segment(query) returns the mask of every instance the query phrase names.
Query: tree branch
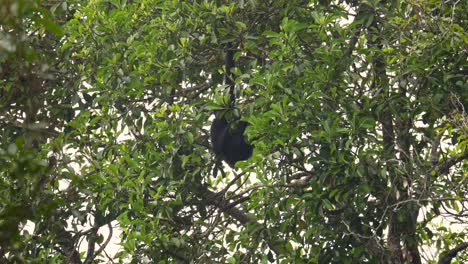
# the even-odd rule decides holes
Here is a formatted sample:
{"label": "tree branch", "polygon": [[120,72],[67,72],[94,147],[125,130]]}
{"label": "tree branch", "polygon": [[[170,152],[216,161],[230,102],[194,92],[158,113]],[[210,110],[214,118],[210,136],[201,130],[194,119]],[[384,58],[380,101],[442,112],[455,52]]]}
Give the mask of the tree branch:
{"label": "tree branch", "polygon": [[445,252],[440,255],[439,259],[438,264],[450,264],[452,259],[460,252],[468,248],[468,242],[465,242],[461,244],[452,249]]}
{"label": "tree branch", "polygon": [[96,255],[94,254],[96,237],[97,237],[97,233],[99,229],[100,228],[96,226],[91,229],[91,233],[89,234],[87,256],[84,262],[82,263],[87,264],[91,263]]}
{"label": "tree branch", "polygon": [[207,203],[211,205],[213,205],[222,210],[229,215],[238,221],[243,225],[246,225],[247,223],[256,222],[254,219],[248,216],[243,212],[237,208],[235,207],[230,207],[229,209],[229,202],[224,199],[224,196],[221,200],[220,197],[224,194],[222,193],[216,193],[212,191],[207,189],[206,191]]}
{"label": "tree branch", "polygon": [[[224,198],[223,193],[216,193],[210,190],[206,189],[206,193],[207,203],[215,206],[235,219],[243,225],[252,224],[258,224],[255,219],[250,217],[239,209],[235,207],[230,206],[229,202]],[[278,255],[280,253],[285,251],[282,246],[283,242],[281,239],[275,238],[276,240],[271,239],[267,237],[266,241],[270,249]],[[222,199],[219,198],[222,197]]]}
{"label": "tree branch", "polygon": [[77,251],[75,247],[75,243],[76,239],[67,231],[62,227],[57,226],[55,231],[58,238],[58,242],[60,246],[61,250],[66,257],[68,258],[67,263],[76,264],[80,264],[82,263],[79,252]]}
{"label": "tree branch", "polygon": [[97,256],[103,251],[110,241],[112,237],[113,233],[113,229],[110,221],[107,225],[108,225],[109,231],[108,237],[105,242],[101,245],[99,249],[96,251],[95,256]]}
{"label": "tree branch", "polygon": [[466,159],[468,159],[468,150],[466,150],[463,154],[457,157],[452,157],[443,163],[438,165],[437,168],[437,172],[440,174],[445,174],[449,172],[450,168],[462,161]]}

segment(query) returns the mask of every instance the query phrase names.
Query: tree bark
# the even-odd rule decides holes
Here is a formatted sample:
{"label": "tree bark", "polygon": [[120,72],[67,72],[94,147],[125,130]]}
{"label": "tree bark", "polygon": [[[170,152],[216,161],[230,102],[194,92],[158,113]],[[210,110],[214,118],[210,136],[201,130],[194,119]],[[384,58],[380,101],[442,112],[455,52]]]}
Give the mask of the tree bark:
{"label": "tree bark", "polygon": [[467,249],[468,247],[468,242],[466,242],[459,245],[454,248],[443,253],[439,258],[438,264],[450,264],[452,259],[460,252]]}

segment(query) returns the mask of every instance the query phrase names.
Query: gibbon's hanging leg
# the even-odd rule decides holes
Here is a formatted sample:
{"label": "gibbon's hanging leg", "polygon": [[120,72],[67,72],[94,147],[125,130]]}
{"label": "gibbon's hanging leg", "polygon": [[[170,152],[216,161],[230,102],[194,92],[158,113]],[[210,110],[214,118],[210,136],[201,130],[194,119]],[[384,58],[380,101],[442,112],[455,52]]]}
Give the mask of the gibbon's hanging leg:
{"label": "gibbon's hanging leg", "polygon": [[[248,123],[244,121],[236,121],[231,125],[220,111],[215,112],[215,118],[211,126],[211,131],[210,129],[212,147],[214,152],[219,159],[226,161],[232,168],[237,161],[246,160],[251,157],[253,150],[253,146],[249,144],[245,141],[244,134],[245,128],[247,127]],[[235,65],[233,57],[234,53],[232,45],[228,44],[226,49],[225,66],[225,83],[229,86],[230,100],[230,108],[233,108],[235,103],[235,93],[234,88],[235,84],[233,80],[234,77],[231,70]]]}

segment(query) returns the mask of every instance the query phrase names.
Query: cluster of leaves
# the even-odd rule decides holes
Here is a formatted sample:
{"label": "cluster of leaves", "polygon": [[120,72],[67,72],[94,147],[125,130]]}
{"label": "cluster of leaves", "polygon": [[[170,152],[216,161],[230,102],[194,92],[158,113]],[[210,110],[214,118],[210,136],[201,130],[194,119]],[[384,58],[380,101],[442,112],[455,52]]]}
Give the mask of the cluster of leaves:
{"label": "cluster of leaves", "polygon": [[[466,234],[443,226],[451,221],[466,229],[468,198],[468,90],[466,77],[467,7],[462,1],[254,1],[44,1],[24,0],[3,2],[0,13],[0,254],[6,260],[84,263],[104,261],[167,263],[177,262],[250,263],[277,261],[283,263],[407,263],[464,261],[468,256],[462,251],[468,247]],[[225,109],[226,93],[223,83],[224,50],[228,44],[236,46],[236,110],[250,125],[245,133],[256,149],[251,160],[238,163],[237,170],[224,168],[218,176],[212,174],[217,162],[208,144],[211,109]],[[119,230],[120,249],[109,250],[113,230]]]}

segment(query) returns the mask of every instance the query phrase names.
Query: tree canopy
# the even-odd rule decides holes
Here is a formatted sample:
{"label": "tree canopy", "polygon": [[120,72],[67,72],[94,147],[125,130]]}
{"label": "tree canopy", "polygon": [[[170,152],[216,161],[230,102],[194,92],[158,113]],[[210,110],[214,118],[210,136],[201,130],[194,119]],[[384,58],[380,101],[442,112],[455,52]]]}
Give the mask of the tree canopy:
{"label": "tree canopy", "polygon": [[[112,0],[0,0],[0,262],[5,263],[435,263],[462,263],[468,260],[468,84],[467,80],[468,10],[467,1],[442,0],[340,0],[336,1],[262,0],[239,1]],[[214,111],[226,111],[249,123],[244,136],[254,147],[253,157],[232,167],[219,165],[209,143],[209,129]],[[228,46],[234,48],[236,99],[234,108],[229,107],[224,55]]]}

